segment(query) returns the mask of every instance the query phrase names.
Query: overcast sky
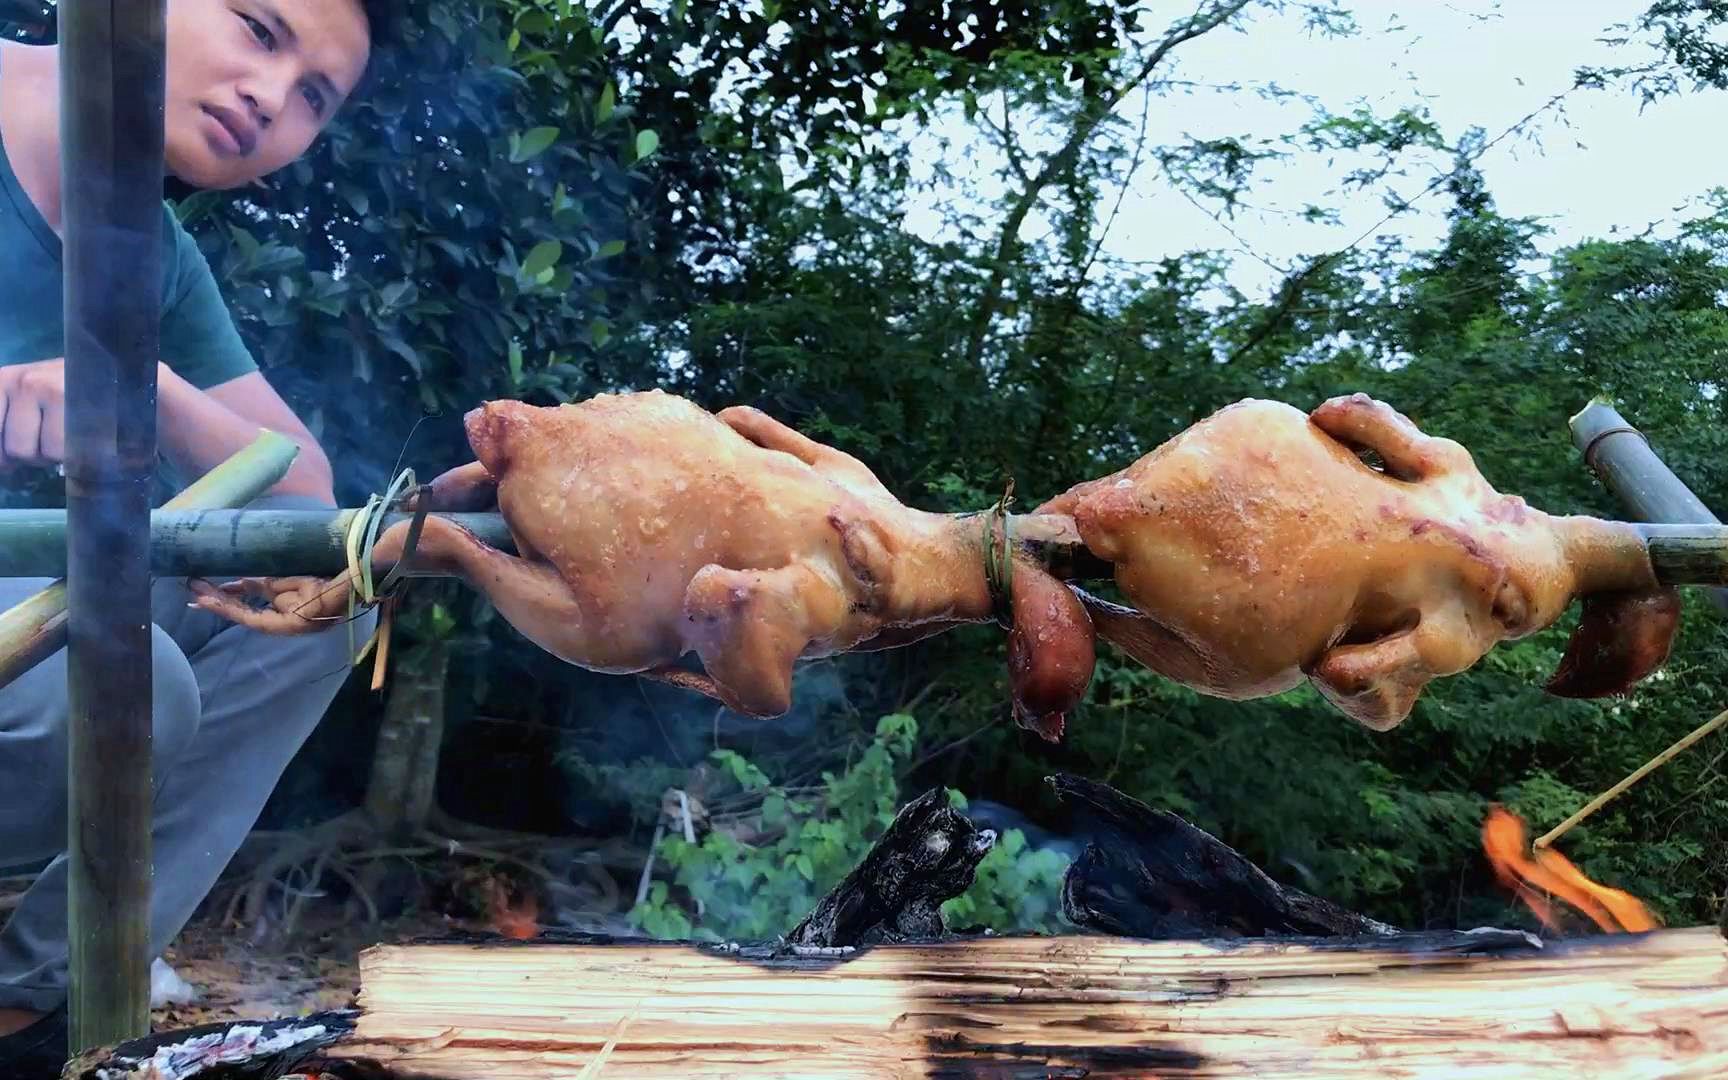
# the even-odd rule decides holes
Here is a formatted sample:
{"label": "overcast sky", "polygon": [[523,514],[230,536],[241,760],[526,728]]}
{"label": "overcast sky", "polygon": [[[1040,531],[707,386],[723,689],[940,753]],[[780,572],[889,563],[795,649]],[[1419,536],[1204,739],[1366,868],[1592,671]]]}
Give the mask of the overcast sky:
{"label": "overcast sky", "polygon": [[[1183,46],[1174,75],[1206,83],[1269,82],[1319,98],[1338,113],[1365,101],[1383,115],[1403,106],[1424,105],[1450,141],[1474,125],[1493,137],[1567,87],[1579,65],[1648,60],[1647,49],[1615,51],[1597,41],[1609,27],[1639,15],[1649,0],[1434,0],[1422,3],[1363,2],[1350,5],[1363,32],[1343,40],[1312,36],[1293,18],[1261,18],[1245,33],[1217,32]],[[1547,113],[1535,130],[1542,144],[1507,139],[1478,161],[1503,214],[1542,216],[1556,234],[1546,245],[1641,231],[1653,223],[1680,221],[1714,186],[1728,184],[1728,149],[1720,135],[1728,96],[1689,92],[1645,108],[1629,90],[1579,91],[1566,98],[1563,114]],[[1115,255],[1142,260],[1199,248],[1237,248],[1237,241],[1168,186],[1154,168],[1143,167],[1130,185],[1106,248]],[[1148,118],[1149,138],[1170,143],[1187,136],[1267,135],[1294,130],[1309,113],[1306,105],[1265,102],[1250,92],[1203,92],[1154,98]],[[1341,226],[1294,222],[1286,214],[1245,212],[1232,224],[1245,243],[1277,264],[1289,266],[1304,253],[1344,246],[1386,215],[1377,198],[1358,197],[1346,205]],[[1321,198],[1342,170],[1312,158],[1295,167],[1278,167],[1255,198],[1286,211]],[[1385,227],[1424,244],[1438,237],[1446,199],[1441,191],[1419,203],[1427,212]],[[1272,270],[1244,254],[1236,280],[1247,289],[1264,289],[1277,279]],[[1428,169],[1391,183],[1405,197],[1420,191],[1435,173]],[[926,207],[908,222],[922,233],[938,232],[938,217]],[[972,151],[947,154],[950,164],[971,157],[978,177],[993,159]],[[1145,99],[1126,101],[1121,111],[1138,125]]]}

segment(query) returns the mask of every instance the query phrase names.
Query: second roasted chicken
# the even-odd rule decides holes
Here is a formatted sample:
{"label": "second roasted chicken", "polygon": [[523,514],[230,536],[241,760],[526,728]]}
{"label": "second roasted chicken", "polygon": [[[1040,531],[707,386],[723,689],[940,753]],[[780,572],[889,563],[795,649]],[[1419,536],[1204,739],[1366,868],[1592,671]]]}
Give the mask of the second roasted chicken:
{"label": "second roasted chicken", "polygon": [[1090,552],[1111,563],[1128,608],[1085,597],[1097,633],[1153,670],[1211,695],[1240,699],[1279,693],[1309,679],[1326,698],[1362,724],[1382,731],[1402,721],[1429,680],[1468,669],[1499,641],[1524,637],[1555,622],[1576,597],[1584,597],[1584,616],[1549,691],[1567,696],[1599,696],[1623,690],[1664,662],[1678,621],[1678,596],[1657,583],[1641,538],[1630,525],[1581,516],[1553,517],[1491,487],[1461,444],[1425,434],[1390,406],[1361,394],[1329,400],[1308,414],[1280,402],[1249,400],[1222,409],[1116,473],[1076,486],[1035,511],[1070,516]]}

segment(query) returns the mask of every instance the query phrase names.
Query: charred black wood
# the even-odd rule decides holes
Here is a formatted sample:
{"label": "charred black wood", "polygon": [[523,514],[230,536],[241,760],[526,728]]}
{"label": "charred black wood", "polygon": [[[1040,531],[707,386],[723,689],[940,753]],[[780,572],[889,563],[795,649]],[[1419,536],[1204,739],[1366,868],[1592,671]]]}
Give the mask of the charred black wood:
{"label": "charred black wood", "polygon": [[[75,1080],[278,1080],[317,1058],[318,1054],[352,1032],[357,1018],[354,1012],[340,1011],[289,1019],[212,1023],[143,1037],[79,1055],[62,1074]],[[362,1073],[351,1073],[352,1080],[361,1080]]]}
{"label": "charred black wood", "polygon": [[971,885],[978,864],[995,843],[994,831],[979,828],[950,805],[942,788],[935,788],[905,806],[861,863],[815,907],[785,938],[793,946],[840,948],[938,938],[947,931],[939,909],[945,901],[961,894]]}
{"label": "charred black wood", "polygon": [[1079,927],[1113,935],[1154,939],[1249,938],[1276,936],[1382,936],[1398,933],[1397,929],[1276,881],[1238,852],[1174,814],[1148,806],[1104,784],[1067,774],[1047,778],[1061,799],[1075,808],[1077,829],[1089,842],[1065,875],[1062,897],[1064,916]]}

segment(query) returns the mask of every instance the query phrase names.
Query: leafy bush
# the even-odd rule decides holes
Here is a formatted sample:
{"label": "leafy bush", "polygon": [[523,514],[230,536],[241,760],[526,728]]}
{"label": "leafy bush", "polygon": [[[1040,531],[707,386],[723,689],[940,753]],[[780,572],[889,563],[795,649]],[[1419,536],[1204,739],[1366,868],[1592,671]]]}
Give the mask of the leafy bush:
{"label": "leafy bush", "polygon": [[[715,940],[764,940],[788,931],[861,860],[895,817],[900,792],[895,776],[916,743],[917,722],[901,712],[880,718],[872,741],[856,761],[839,773],[824,771],[820,794],[805,799],[772,782],[760,769],[732,750],[715,750],[710,757],[741,789],[759,795],[761,839],[754,843],[715,827],[694,844],[678,834],[664,838],[655,857],[672,871],[672,882],[656,881],[631,917],[646,934],[661,938]],[[1058,895],[1067,860],[1055,852],[1029,849],[1020,830],[1008,830],[981,863],[973,887],[943,907],[950,926],[986,926],[997,931],[1058,932]],[[964,809],[964,796],[949,792],[956,806]]]}

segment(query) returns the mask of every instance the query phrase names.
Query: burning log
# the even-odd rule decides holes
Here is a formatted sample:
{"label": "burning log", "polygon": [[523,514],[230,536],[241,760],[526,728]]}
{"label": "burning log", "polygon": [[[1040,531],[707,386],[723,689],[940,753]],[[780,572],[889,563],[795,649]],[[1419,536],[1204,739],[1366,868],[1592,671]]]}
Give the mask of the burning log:
{"label": "burning log", "polygon": [[1154,809],[1103,784],[1066,774],[1049,778],[1060,798],[1077,806],[1082,828],[1092,838],[1065,877],[1062,897],[1064,916],[1075,925],[1108,934],[1158,939],[1260,937],[1280,935],[1392,935],[1397,929],[1296,889],[1278,884],[1256,865],[1220,841],[1168,811]]}
{"label": "burning log", "polygon": [[978,864],[995,843],[994,831],[978,829],[948,803],[944,790],[936,787],[903,808],[865,858],[786,937],[793,945],[823,948],[850,948],[877,943],[939,938],[946,933],[940,907],[947,900],[961,895],[972,883]]}
{"label": "burning log", "polygon": [[[206,1029],[195,1037],[228,1049],[221,1073],[167,1036],[81,1059],[69,1076],[92,1080],[281,1076],[287,1068],[335,1075],[490,1080],[548,1077],[943,1077],[1458,1076],[1704,1076],[1728,1073],[1728,945],[1714,929],[1693,928],[1542,944],[1524,934],[1500,932],[1399,934],[1341,941],[1310,938],[1225,942],[1150,941],[1104,937],[1009,937],[877,946],[846,960],[789,955],[785,950],[551,935],[532,942],[451,941],[374,948],[363,956],[358,1010],[303,1019],[275,1031],[271,1068],[253,1068],[234,1049],[260,1037],[256,1023],[224,1041]],[[151,1073],[143,1063],[151,1057],[189,1064]]]}

